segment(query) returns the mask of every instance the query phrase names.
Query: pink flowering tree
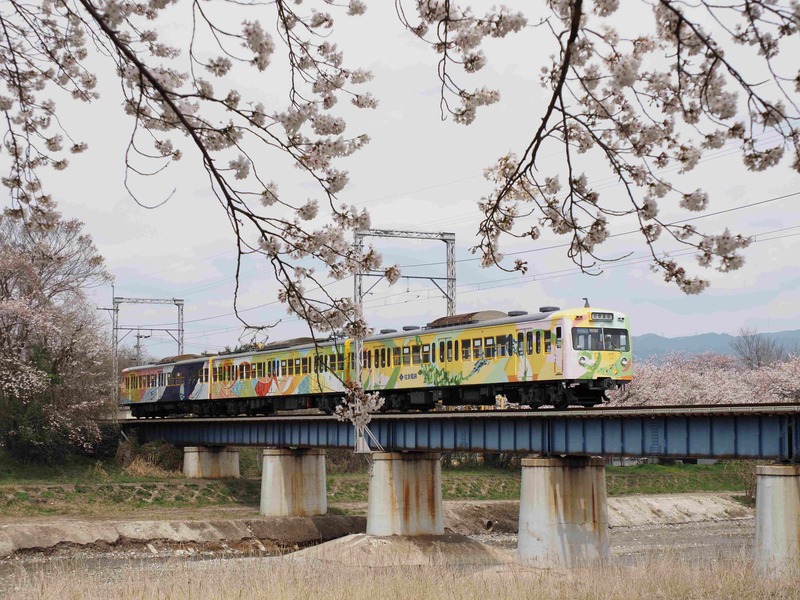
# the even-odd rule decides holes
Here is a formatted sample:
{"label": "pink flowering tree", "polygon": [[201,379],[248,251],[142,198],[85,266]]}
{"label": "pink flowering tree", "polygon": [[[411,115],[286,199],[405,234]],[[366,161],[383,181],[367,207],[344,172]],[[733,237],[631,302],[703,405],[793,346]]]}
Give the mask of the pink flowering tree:
{"label": "pink flowering tree", "polygon": [[[337,279],[380,267],[380,256],[370,247],[353,247],[347,233],[370,227],[369,214],[340,200],[349,176],[337,163],[366,146],[369,132],[349,132],[344,107],[378,108],[369,90],[370,73],[348,62],[336,43],[339,19],[359,19],[365,29],[370,27],[364,0],[202,3],[164,0],[8,0],[0,5],[0,38],[4,145],[13,165],[3,181],[11,194],[7,214],[44,229],[55,224],[54,200],[36,175],[45,167],[64,169],[70,154],[86,151],[86,144],[56,116],[56,100],[99,101],[96,58],[110,59],[132,124],[125,182],[135,199],[136,178],[166,175],[170,164],[188,155],[201,164],[233,230],[240,255],[259,252],[270,262],[281,288],[279,298],[317,330],[349,329],[353,336],[366,329],[351,299],[327,296],[319,274]],[[712,199],[701,189],[683,189],[672,174],[692,171],[704,153],[732,141],[740,147],[745,168],[761,171],[785,160],[800,170],[796,60],[786,59],[786,47],[797,38],[800,13],[796,0],[752,0],[723,4],[661,0],[630,5],[623,19],[618,0],[548,0],[522,4],[524,11],[496,7],[481,15],[451,0],[395,0],[399,23],[415,38],[430,45],[440,86],[442,115],[469,126],[482,107],[497,102],[501,92],[482,85],[479,74],[489,59],[484,42],[533,31],[538,45],[549,38],[551,46],[524,55],[548,96],[527,144],[487,166],[487,177],[497,185],[493,194],[477,202],[483,217],[474,249],[486,264],[524,272],[526,263],[503,264],[501,239],[516,236],[536,241],[544,228],[570,238],[569,257],[589,272],[613,257],[601,251],[616,222],[633,216],[656,270],[689,294],[701,291],[708,283],[659,250],[666,240],[677,240],[695,250],[700,266],[727,271],[739,268],[748,239],[733,232],[709,235],[686,223],[663,222],[658,207],[677,204],[691,215],[706,210]],[[282,193],[276,172],[287,160],[319,183],[308,199]],[[587,184],[589,162],[602,165],[624,185],[624,198],[608,198]],[[192,25],[187,38],[170,46],[162,34],[176,18]],[[559,151],[560,163],[539,173],[541,156]],[[390,281],[399,277],[398,269],[388,269]],[[241,81],[253,84],[245,94]]]}
{"label": "pink flowering tree", "polygon": [[672,354],[637,363],[632,383],[611,395],[612,399],[610,406],[717,404],[733,404],[795,402],[800,401],[800,358],[791,355],[787,360],[759,367],[745,368],[735,356],[707,353],[698,355],[684,354]]}
{"label": "pink flowering tree", "polygon": [[34,232],[19,221],[0,217],[0,380],[0,446],[7,448],[16,458],[39,461],[61,460],[68,448],[90,449],[100,434],[94,419],[108,407],[112,379],[108,362],[109,346],[102,332],[105,327],[97,321],[96,310],[87,302],[83,289],[106,279],[103,263],[90,239],[81,233],[81,223],[74,221],[55,221],[50,228]]}

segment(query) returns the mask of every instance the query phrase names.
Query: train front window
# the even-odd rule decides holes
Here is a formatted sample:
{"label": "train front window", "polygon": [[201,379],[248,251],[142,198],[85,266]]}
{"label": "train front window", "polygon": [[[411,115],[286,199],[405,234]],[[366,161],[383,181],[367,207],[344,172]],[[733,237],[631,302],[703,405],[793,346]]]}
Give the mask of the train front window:
{"label": "train front window", "polygon": [[628,331],[624,329],[575,327],[573,330],[573,346],[575,350],[584,351],[629,351],[630,347]]}
{"label": "train front window", "polygon": [[630,347],[629,335],[626,329],[604,328],[604,342],[606,350],[629,351]]}

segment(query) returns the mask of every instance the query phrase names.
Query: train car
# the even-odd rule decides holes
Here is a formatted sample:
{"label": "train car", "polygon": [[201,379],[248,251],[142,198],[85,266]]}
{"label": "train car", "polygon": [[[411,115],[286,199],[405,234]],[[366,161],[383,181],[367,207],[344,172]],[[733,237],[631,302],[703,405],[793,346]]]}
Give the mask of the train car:
{"label": "train car", "polygon": [[[424,327],[404,327],[402,332],[387,329],[364,340],[360,364],[361,383],[367,391],[380,391],[385,400],[384,410],[432,409],[437,406],[494,405],[498,394],[512,402],[533,407],[551,405],[561,409],[571,405],[589,407],[603,402],[606,392],[632,380],[632,347],[627,315],[606,309],[541,307],[537,313],[482,311],[438,319]],[[268,414],[274,411],[316,408],[330,413],[343,396],[344,383],[355,376],[352,339],[315,341],[309,337],[273,343],[255,352],[175,360],[123,371],[121,402],[131,406],[133,417],[176,414],[219,415]],[[162,379],[173,385],[161,385]]]}

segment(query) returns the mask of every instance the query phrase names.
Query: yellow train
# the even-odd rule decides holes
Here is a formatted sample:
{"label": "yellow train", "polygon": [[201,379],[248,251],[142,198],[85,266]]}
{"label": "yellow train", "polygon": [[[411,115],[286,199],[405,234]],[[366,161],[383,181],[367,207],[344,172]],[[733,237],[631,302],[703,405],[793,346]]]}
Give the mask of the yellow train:
{"label": "yellow train", "polygon": [[[592,406],[603,402],[606,392],[632,380],[632,347],[627,315],[606,309],[541,307],[537,313],[482,311],[440,318],[424,327],[404,327],[402,331],[387,329],[364,340],[361,361],[361,382],[366,390],[380,392],[385,400],[384,410],[430,409],[439,406],[494,405],[498,394],[510,402],[533,407],[552,405],[562,409],[571,405]],[[212,356],[182,356],[122,371],[121,403],[130,406],[134,417],[191,414],[205,416],[270,414],[275,411],[316,408],[329,413],[342,398],[344,383],[354,377],[354,342],[350,339],[333,338],[315,342],[309,337],[271,343],[254,352]]]}

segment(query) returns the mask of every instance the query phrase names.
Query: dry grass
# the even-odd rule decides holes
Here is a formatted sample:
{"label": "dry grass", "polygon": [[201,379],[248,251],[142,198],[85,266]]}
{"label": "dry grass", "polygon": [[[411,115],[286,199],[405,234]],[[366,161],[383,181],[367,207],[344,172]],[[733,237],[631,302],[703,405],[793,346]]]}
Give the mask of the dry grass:
{"label": "dry grass", "polygon": [[145,457],[137,456],[131,460],[129,464],[123,468],[123,472],[130,477],[141,478],[182,478],[182,471],[170,471],[152,462]]}
{"label": "dry grass", "polygon": [[272,558],[197,562],[149,563],[145,566],[83,569],[75,568],[65,573],[49,569],[47,574],[20,574],[12,584],[14,600],[103,600],[122,598],[127,600],[174,599],[242,599],[299,600],[309,598],[353,600],[403,600],[411,598],[478,600],[513,598],[580,600],[630,600],[636,598],[680,600],[717,598],[738,599],[798,599],[800,592],[800,579],[761,580],[753,575],[751,564],[744,560],[693,565],[661,557],[635,567],[613,567],[567,570],[538,570],[519,566],[497,567],[484,569],[400,568],[378,570],[341,568],[325,569],[286,559]]}

